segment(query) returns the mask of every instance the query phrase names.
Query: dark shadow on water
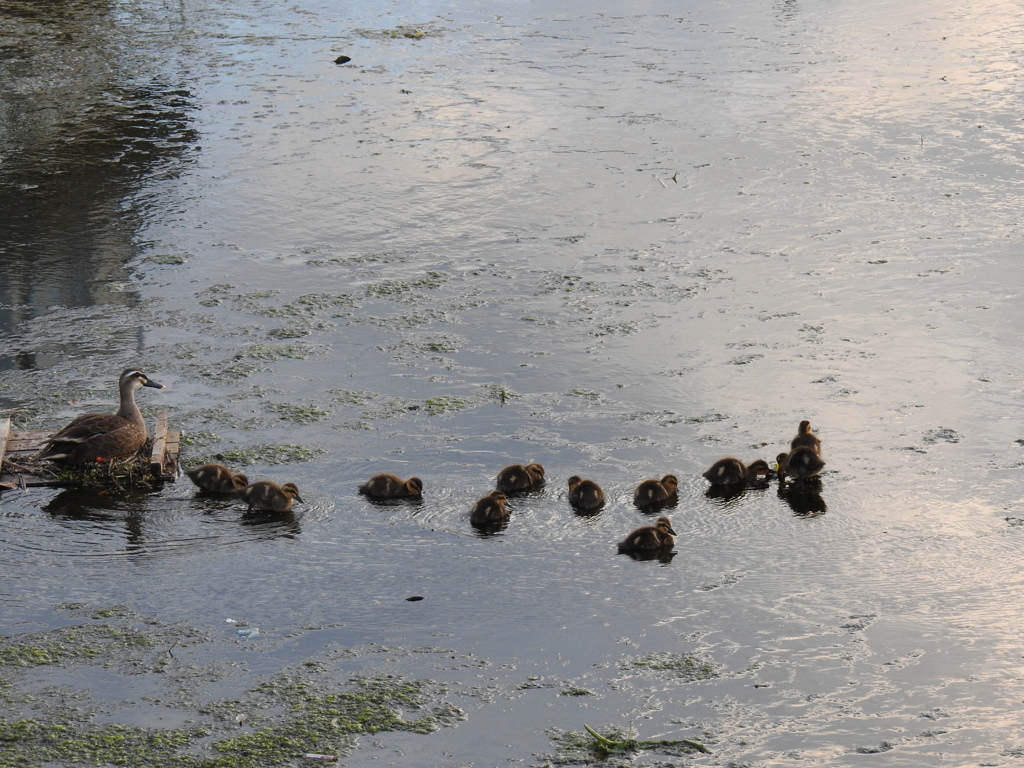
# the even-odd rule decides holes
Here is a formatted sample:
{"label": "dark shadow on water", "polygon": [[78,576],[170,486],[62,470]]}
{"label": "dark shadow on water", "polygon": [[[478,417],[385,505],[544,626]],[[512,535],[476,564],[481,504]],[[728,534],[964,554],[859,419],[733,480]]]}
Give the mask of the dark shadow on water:
{"label": "dark shadow on water", "polygon": [[641,512],[647,515],[656,515],[668,509],[675,509],[678,505],[678,494],[672,497],[663,501],[651,503],[643,506],[635,507]]}
{"label": "dark shadow on water", "polygon": [[626,555],[636,561],[657,561],[662,564],[669,564],[677,554],[675,550],[667,549],[659,549],[661,550],[633,551],[620,552],[619,554]]}
{"label": "dark shadow on water", "polygon": [[727,503],[741,497],[749,491],[760,491],[768,489],[770,483],[766,480],[753,483],[709,486],[705,492],[705,497],[709,499]]}
{"label": "dark shadow on water", "polygon": [[280,537],[291,538],[297,536],[301,533],[301,527],[298,519],[292,511],[282,512],[252,511],[254,512],[243,512],[239,519],[240,525],[258,528],[261,534],[266,534],[265,538],[276,538]]}
{"label": "dark shadow on water", "polygon": [[[194,95],[175,73],[161,72],[156,61],[145,62],[110,2],[36,2],[32,4],[0,2],[0,11],[6,18],[4,54],[0,59],[0,157],[0,259],[5,274],[0,282],[0,333],[20,334],[31,319],[49,314],[51,307],[134,306],[138,296],[116,287],[128,277],[128,262],[138,254],[137,232],[145,216],[147,203],[137,195],[150,178],[178,173],[199,135],[192,125]],[[67,355],[68,350],[27,341],[25,348],[0,357],[0,370],[48,367]],[[141,347],[141,324],[120,333],[133,347]]]}
{"label": "dark shadow on water", "polygon": [[822,486],[820,478],[815,477],[804,480],[788,481],[780,483],[778,489],[778,494],[791,508],[795,516],[808,517],[814,517],[826,514],[827,506],[821,494]]}

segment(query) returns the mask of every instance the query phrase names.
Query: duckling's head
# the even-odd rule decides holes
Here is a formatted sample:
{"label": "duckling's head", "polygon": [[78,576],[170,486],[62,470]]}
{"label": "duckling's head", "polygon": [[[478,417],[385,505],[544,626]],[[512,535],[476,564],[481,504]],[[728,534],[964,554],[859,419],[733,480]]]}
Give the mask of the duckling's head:
{"label": "duckling's head", "polygon": [[655,527],[660,531],[675,536],[676,534],[671,525],[669,518],[665,516],[661,516],[656,520]]}
{"label": "duckling's head", "polygon": [[247,487],[249,483],[246,474],[236,473],[231,476],[232,487],[237,491],[241,491]]}
{"label": "duckling's head", "polygon": [[417,495],[422,495],[423,483],[421,479],[417,477],[411,477],[406,481],[406,485],[409,490]]}
{"label": "duckling's head", "polygon": [[300,497],[298,487],[293,483],[290,482],[282,484],[281,488],[281,492],[286,496],[299,502],[303,502],[302,498]]}
{"label": "duckling's head", "polygon": [[676,492],[678,487],[678,481],[677,477],[671,474],[667,474],[660,480],[661,484],[670,495]]}
{"label": "duckling's head", "polygon": [[811,424],[809,420],[802,420],[799,425],[798,432],[800,434],[809,434],[811,431]]}
{"label": "duckling's head", "polygon": [[545,478],[545,470],[541,464],[534,462],[526,465],[525,469],[535,480],[539,480]]}
{"label": "duckling's head", "polygon": [[785,473],[789,457],[789,453],[783,452],[778,454],[776,458],[777,466],[777,471],[780,475]]}
{"label": "duckling's head", "polygon": [[582,483],[582,478],[577,475],[573,475],[568,479],[567,484],[570,490],[581,483]]}
{"label": "duckling's head", "polygon": [[766,461],[762,459],[757,459],[748,466],[748,471],[758,475],[767,474],[770,472],[770,467]]}

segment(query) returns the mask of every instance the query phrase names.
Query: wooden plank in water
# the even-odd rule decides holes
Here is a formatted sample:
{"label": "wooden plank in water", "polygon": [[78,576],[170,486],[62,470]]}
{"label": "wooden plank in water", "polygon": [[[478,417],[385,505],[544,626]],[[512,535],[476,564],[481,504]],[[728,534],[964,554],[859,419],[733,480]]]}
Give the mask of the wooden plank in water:
{"label": "wooden plank in water", "polygon": [[5,456],[10,435],[10,417],[5,417],[4,419],[0,419],[0,472],[2,472],[3,461]]}
{"label": "wooden plank in water", "polygon": [[168,427],[168,415],[166,410],[158,411],[155,427],[152,450],[150,460],[150,470],[153,475],[159,477],[163,476],[164,460],[164,456],[166,448]]}

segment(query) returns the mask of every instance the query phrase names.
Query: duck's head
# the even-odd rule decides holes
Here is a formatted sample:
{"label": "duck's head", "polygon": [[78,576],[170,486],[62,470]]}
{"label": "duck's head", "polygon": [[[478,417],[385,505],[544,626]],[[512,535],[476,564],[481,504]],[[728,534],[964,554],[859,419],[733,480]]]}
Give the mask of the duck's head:
{"label": "duck's head", "polygon": [[165,388],[165,386],[150,379],[140,369],[130,368],[124,370],[121,374],[119,380],[119,387],[123,389],[126,388],[135,389],[142,386],[161,389]]}
{"label": "duck's head", "polygon": [[247,487],[249,483],[246,474],[236,473],[231,476],[232,487],[237,491],[240,491]]}
{"label": "duck's head", "polygon": [[541,464],[534,462],[526,465],[525,469],[535,480],[539,480],[545,478],[545,470]]}
{"label": "duck's head", "polygon": [[809,434],[811,431],[811,424],[809,420],[802,420],[799,425],[798,432],[800,434]]}
{"label": "duck's head", "polygon": [[660,481],[661,484],[669,494],[675,493],[678,487],[678,481],[677,477],[671,474],[667,474]]}
{"label": "duck's head", "polygon": [[422,494],[423,484],[421,479],[417,477],[412,477],[407,480],[406,484],[409,490],[413,492],[418,495]]}
{"label": "duck's head", "polygon": [[655,527],[660,531],[675,536],[676,534],[671,525],[669,518],[665,516],[661,516],[656,520]]}
{"label": "duck's head", "polygon": [[302,498],[300,497],[298,487],[293,483],[289,482],[281,485],[281,492],[286,496],[299,502],[303,502]]}
{"label": "duck's head", "polygon": [[579,484],[583,481],[581,477],[577,475],[573,475],[568,479],[567,484],[570,489]]}

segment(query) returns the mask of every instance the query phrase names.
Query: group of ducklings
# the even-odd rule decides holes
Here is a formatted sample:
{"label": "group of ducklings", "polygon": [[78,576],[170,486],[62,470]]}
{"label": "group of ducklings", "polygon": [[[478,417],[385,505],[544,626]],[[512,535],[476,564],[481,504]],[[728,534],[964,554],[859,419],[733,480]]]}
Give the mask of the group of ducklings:
{"label": "group of ducklings", "polygon": [[259,481],[250,484],[246,475],[232,472],[228,467],[218,463],[208,463],[186,470],[186,474],[201,491],[208,494],[230,496],[237,496],[247,503],[249,512],[259,511],[280,513],[289,511],[295,501],[302,502],[297,486],[290,482],[279,485],[271,481]]}
{"label": "group of ducklings", "polygon": [[[533,462],[525,465],[514,464],[504,467],[497,475],[494,490],[477,500],[470,511],[470,523],[475,527],[486,529],[502,525],[509,517],[508,496],[537,489],[545,483],[545,469],[541,464]],[[423,483],[417,476],[404,480],[392,474],[377,474],[357,489],[361,494],[377,499],[418,498],[422,495]],[[638,528],[618,544],[619,552],[668,549],[674,544],[675,534],[667,517],[660,517],[655,525]],[[570,505],[582,512],[594,512],[604,505],[606,498],[603,489],[594,481],[574,475],[568,479]],[[647,508],[672,500],[676,494],[678,483],[676,476],[666,475],[661,480],[651,479],[643,481],[635,490],[634,501],[638,507]]]}
{"label": "group of ducklings", "polygon": [[[290,511],[293,501],[302,501],[295,483],[276,484],[267,480],[250,484],[245,475],[232,472],[222,464],[205,464],[188,470],[186,474],[203,492],[238,496],[247,503],[249,511]],[[526,465],[514,464],[505,467],[497,474],[494,490],[477,500],[470,511],[470,523],[475,527],[487,529],[502,525],[509,517],[508,497],[537,489],[545,483],[545,468],[534,461]],[[778,454],[776,471],[781,481],[789,478],[802,481],[817,476],[825,465],[821,457],[821,440],[812,432],[810,421],[800,421],[797,435],[791,440],[790,451]],[[726,457],[715,462],[703,475],[714,487],[741,486],[760,483],[774,471],[765,460],[759,459],[748,465],[733,457]],[[638,527],[616,545],[619,552],[646,552],[668,550],[674,545],[676,534],[668,517],[661,516],[651,525]],[[418,476],[404,479],[389,473],[380,473],[358,487],[359,493],[373,499],[417,499],[422,497],[424,484]],[[638,508],[649,510],[670,504],[677,496],[678,478],[668,473],[659,479],[646,479],[637,486],[632,500]],[[606,502],[604,490],[594,481],[573,474],[567,481],[569,502],[577,510],[587,513],[598,511]]]}
{"label": "group of ducklings", "polygon": [[[806,481],[819,475],[825,464],[821,457],[821,441],[812,431],[810,420],[802,420],[798,427],[798,434],[790,441],[790,451],[779,453],[776,458],[776,472],[782,483],[787,477],[793,480]],[[748,465],[733,457],[726,457],[715,462],[703,475],[713,486],[738,486],[762,482],[762,477],[766,479],[773,471],[764,459],[759,459]]]}

